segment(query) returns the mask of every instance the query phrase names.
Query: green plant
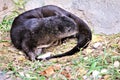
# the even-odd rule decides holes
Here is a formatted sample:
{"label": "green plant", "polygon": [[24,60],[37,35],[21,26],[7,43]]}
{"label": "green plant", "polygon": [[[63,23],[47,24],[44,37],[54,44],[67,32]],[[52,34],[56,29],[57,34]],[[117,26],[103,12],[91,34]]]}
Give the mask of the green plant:
{"label": "green plant", "polygon": [[19,14],[25,11],[25,3],[29,0],[12,0],[15,5],[15,10],[14,11]]}

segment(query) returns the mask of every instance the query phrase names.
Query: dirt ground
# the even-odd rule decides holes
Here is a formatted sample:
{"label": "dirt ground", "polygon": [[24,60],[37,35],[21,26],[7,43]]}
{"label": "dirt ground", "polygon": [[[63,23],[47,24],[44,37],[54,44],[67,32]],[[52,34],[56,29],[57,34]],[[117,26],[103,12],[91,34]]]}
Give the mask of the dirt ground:
{"label": "dirt ground", "polygon": [[[16,80],[21,80],[21,78],[17,77],[14,76],[16,75],[10,75],[12,74],[17,71],[17,72],[21,72],[21,68],[22,70],[22,72],[29,71],[30,69],[30,71],[34,69],[32,65],[35,67],[35,62],[32,62],[30,61],[26,58],[24,53],[16,49],[11,43],[10,37],[9,36],[9,32],[1,32],[0,35],[0,40],[1,38],[0,45],[0,78],[1,76],[0,80],[13,80],[13,77]],[[51,62],[53,62],[53,63],[49,65],[55,64],[55,65],[59,64],[65,67],[66,67],[66,63],[68,63],[67,68],[71,63],[72,61],[78,59],[81,55],[85,57],[83,58],[86,58],[91,55],[91,56],[96,57],[101,56],[99,55],[104,55],[104,49],[112,55],[120,56],[120,35],[119,34],[115,35],[111,35],[109,36],[103,35],[93,35],[93,39],[88,48],[83,51],[76,54],[72,56],[49,60],[50,61],[42,61],[42,69],[44,69],[46,68],[45,65]],[[67,39],[63,44],[56,46],[51,47],[45,50],[47,52],[52,52],[54,54],[62,53],[67,51],[76,45],[76,40],[74,39]],[[43,70],[38,70],[41,71]],[[50,74],[49,72],[48,74]],[[45,80],[44,78],[43,80]],[[105,80],[104,78],[103,80]],[[38,64],[37,65],[38,67]]]}

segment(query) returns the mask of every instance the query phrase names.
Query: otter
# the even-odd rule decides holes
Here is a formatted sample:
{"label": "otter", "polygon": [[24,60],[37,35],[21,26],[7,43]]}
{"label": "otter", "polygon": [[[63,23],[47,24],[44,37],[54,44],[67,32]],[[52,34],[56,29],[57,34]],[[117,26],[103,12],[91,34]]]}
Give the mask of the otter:
{"label": "otter", "polygon": [[27,11],[21,14],[14,19],[10,32],[10,34],[11,40],[14,45],[17,49],[21,50],[26,53],[27,56],[28,54],[29,59],[33,61],[36,60],[40,60],[42,59],[37,59],[38,53],[37,51],[39,51],[39,55],[42,51],[42,49],[50,46],[56,41],[67,37],[72,36],[74,35],[77,39],[77,43],[75,47],[69,51],[62,54],[55,55],[47,57],[45,58],[47,59],[64,57],[65,56],[69,56],[74,54],[80,51],[80,49],[85,49],[88,45],[92,38],[92,33],[90,29],[86,23],[78,17],[71,13],[61,8],[54,5],[48,5],[42,7]]}

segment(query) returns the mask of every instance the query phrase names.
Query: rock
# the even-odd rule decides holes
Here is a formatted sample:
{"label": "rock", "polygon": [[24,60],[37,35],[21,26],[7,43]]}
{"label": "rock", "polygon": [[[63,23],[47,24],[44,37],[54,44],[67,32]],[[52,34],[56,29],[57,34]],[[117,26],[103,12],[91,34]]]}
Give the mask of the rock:
{"label": "rock", "polygon": [[96,70],[92,72],[92,75],[94,79],[99,76],[100,72]]}
{"label": "rock", "polygon": [[84,60],[88,60],[89,58],[88,57],[84,57]]}
{"label": "rock", "polygon": [[[25,5],[25,9],[26,11],[32,9],[40,7],[46,5],[56,5],[76,15],[82,19],[93,29],[95,33],[99,34],[103,33],[106,34],[110,34],[119,33],[120,31],[120,27],[119,29],[120,23],[120,11],[119,13],[120,3],[119,5],[120,1],[118,0],[91,0],[93,1],[89,0],[62,0],[64,1],[58,0],[29,0]],[[6,15],[13,10],[14,6],[13,2],[10,0],[2,0],[0,1],[2,4],[0,6],[0,15],[3,15],[1,16],[0,17],[0,21],[2,21],[2,18]]]}
{"label": "rock", "polygon": [[73,2],[75,0],[43,0],[45,1],[45,5],[56,5],[64,9],[70,10],[72,8]]}
{"label": "rock", "polygon": [[24,72],[18,72],[20,76],[24,77],[24,75],[25,77]]}
{"label": "rock", "polygon": [[101,72],[101,74],[104,74],[108,72],[107,69],[102,69]]}
{"label": "rock", "polygon": [[44,0],[28,0],[29,1],[25,4],[25,8],[26,12],[28,10],[34,9],[40,7],[44,5]]}
{"label": "rock", "polygon": [[91,25],[89,26],[93,26],[94,32],[95,30],[95,33],[99,34],[101,33],[108,34],[119,33],[120,31],[120,27],[119,29],[120,23],[120,11],[119,13],[120,3],[119,5],[120,1],[118,0],[108,0],[110,1],[106,0],[74,0],[74,5],[75,9],[77,9],[81,11],[83,11],[83,15],[86,17],[84,19]]}
{"label": "rock", "polygon": [[85,80],[89,77],[85,75],[84,77],[83,75],[83,79]]}
{"label": "rock", "polygon": [[93,48],[97,49],[98,47],[102,46],[102,43],[98,42],[94,44],[93,43]]}
{"label": "rock", "polygon": [[119,61],[115,61],[114,63],[114,67],[118,68],[120,66],[120,62]]}
{"label": "rock", "polygon": [[120,23],[120,14],[119,10],[120,4],[119,5],[120,1],[118,0],[92,0],[94,1],[88,0],[63,0],[65,1],[57,0],[31,0],[27,2],[26,7],[25,5],[26,10],[32,9],[38,7],[40,7],[44,5],[56,5],[70,12],[71,12],[76,15],[82,19],[92,28],[93,28],[94,32],[98,34],[105,33],[103,34],[108,34],[119,33],[120,31],[120,27],[119,29]]}

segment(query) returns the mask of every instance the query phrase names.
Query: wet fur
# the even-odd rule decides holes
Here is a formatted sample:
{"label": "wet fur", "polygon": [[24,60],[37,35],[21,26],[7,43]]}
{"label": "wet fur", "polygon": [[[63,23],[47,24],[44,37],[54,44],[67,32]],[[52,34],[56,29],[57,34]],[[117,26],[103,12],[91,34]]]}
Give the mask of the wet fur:
{"label": "wet fur", "polygon": [[[46,59],[56,58],[66,56],[72,55],[79,51],[81,48],[83,49],[87,47],[92,38],[92,34],[91,31],[86,23],[78,17],[71,13],[62,9],[62,8],[52,5],[48,5],[46,6],[45,6],[28,11],[27,11],[15,18],[14,23],[13,21],[12,27],[10,32],[11,34],[11,38],[12,42],[16,48],[21,50],[25,52],[28,56],[30,60],[35,60],[38,54],[38,52],[41,53],[42,49],[49,46],[52,45],[53,42],[60,39],[74,35],[76,36],[77,40],[77,44],[74,48],[67,52],[62,54],[60,54],[53,56],[47,57]],[[48,46],[44,46],[47,45],[49,45]],[[36,48],[40,47],[39,48],[39,49]],[[56,26],[58,27],[55,27]]]}

